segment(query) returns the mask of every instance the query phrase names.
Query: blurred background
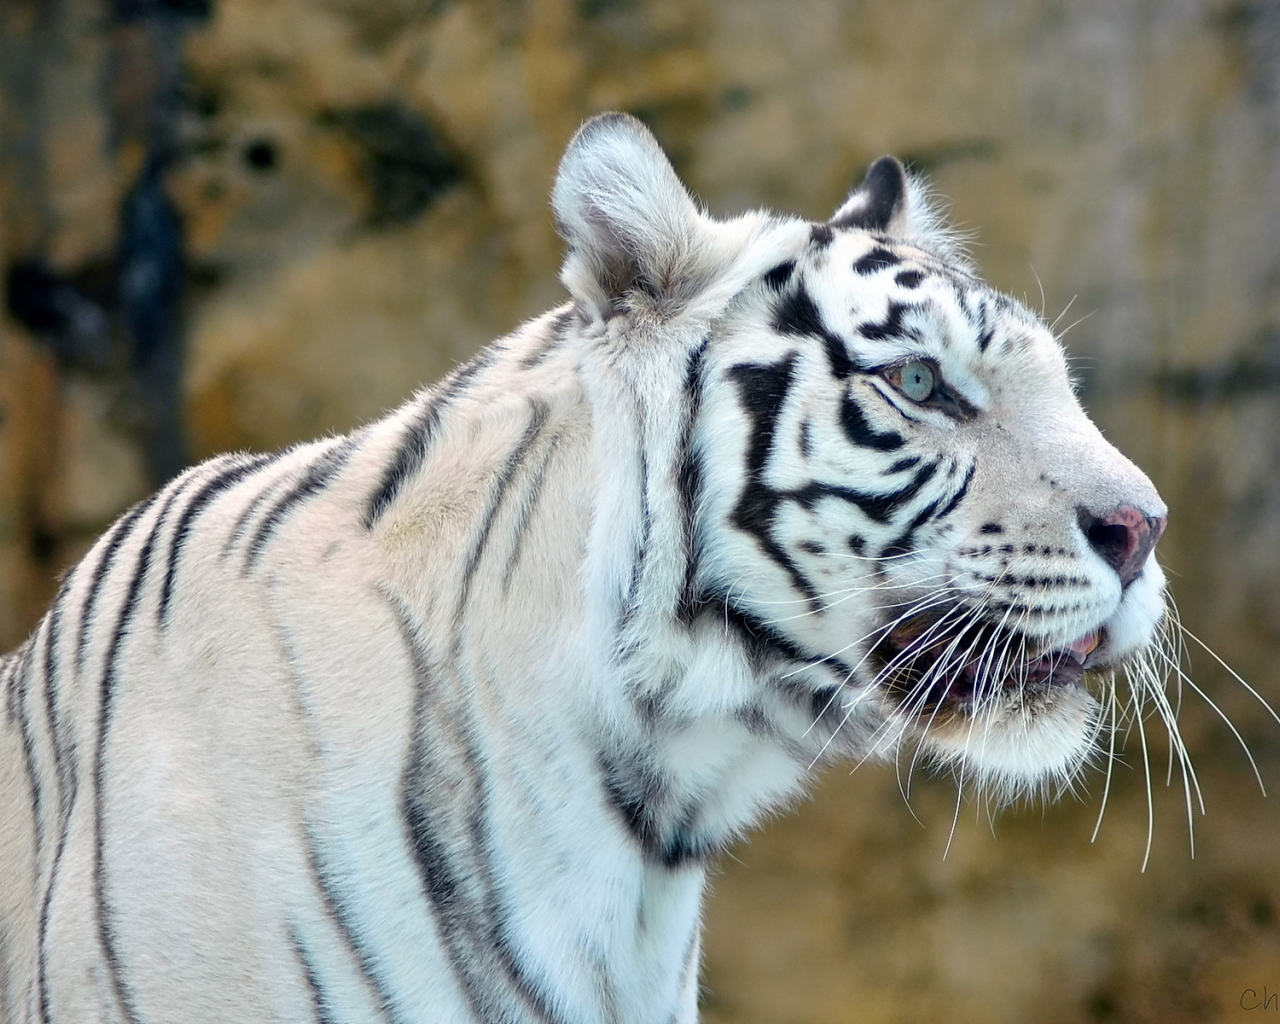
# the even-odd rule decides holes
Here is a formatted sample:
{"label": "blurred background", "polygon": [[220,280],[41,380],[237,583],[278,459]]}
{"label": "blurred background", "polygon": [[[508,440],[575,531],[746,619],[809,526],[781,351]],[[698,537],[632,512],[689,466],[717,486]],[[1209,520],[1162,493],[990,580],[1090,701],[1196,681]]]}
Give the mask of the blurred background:
{"label": "blurred background", "polygon": [[[765,205],[825,220],[873,157],[892,151],[932,178],[990,280],[1059,323],[1089,408],[1111,439],[1151,473],[1173,510],[1161,553],[1185,622],[1272,702],[1280,702],[1280,5],[1273,0],[138,0],[4,0],[0,5],[0,249],[5,297],[0,354],[0,638],[11,647],[34,625],[59,574],[118,513],[186,463],[225,449],[269,449],[374,418],[498,334],[563,299],[547,193],[561,149],[582,118],[604,109],[627,109],[648,122],[691,187],[720,215]],[[1247,743],[1273,796],[1263,799],[1238,740],[1204,700],[1188,693],[1180,717],[1207,806],[1191,859],[1180,773],[1166,790],[1167,738],[1147,723],[1155,790],[1151,862],[1142,873],[1148,813],[1140,742],[1128,735],[1098,841],[1089,843],[1104,783],[1097,772],[1074,799],[998,815],[964,803],[950,844],[956,789],[949,779],[915,778],[907,801],[892,767],[830,773],[807,804],[763,830],[722,865],[708,911],[705,1018],[714,1023],[1185,1021],[1254,1020],[1280,988],[1280,724],[1193,643],[1192,674]]]}

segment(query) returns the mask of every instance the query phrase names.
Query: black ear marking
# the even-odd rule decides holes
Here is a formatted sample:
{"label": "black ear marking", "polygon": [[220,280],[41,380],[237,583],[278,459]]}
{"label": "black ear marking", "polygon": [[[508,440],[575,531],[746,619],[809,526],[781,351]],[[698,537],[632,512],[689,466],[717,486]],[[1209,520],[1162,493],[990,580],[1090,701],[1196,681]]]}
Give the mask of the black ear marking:
{"label": "black ear marking", "polygon": [[904,167],[894,156],[882,156],[870,166],[862,183],[830,221],[831,226],[837,228],[859,228],[872,231],[887,231],[905,207],[907,194],[907,179]]}

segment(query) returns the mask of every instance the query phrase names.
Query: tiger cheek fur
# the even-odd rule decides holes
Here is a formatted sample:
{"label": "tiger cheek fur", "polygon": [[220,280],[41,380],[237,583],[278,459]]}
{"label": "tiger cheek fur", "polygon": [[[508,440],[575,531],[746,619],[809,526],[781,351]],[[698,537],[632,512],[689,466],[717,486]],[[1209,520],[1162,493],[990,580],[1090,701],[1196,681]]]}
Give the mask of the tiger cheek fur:
{"label": "tiger cheek fur", "polygon": [[0,819],[10,824],[0,882],[0,1018],[19,1021],[611,1022],[691,1022],[697,1015],[701,898],[708,862],[765,813],[801,793],[815,763],[921,754],[1008,793],[1070,775],[1090,752],[1098,713],[1081,677],[1107,672],[1150,645],[1162,612],[1163,579],[1151,553],[1166,513],[1148,480],[1101,438],[1075,401],[1058,344],[1033,314],[981,284],[898,161],[883,157],[827,224],[757,212],[719,222],[698,209],[650,134],[633,118],[609,114],[586,123],[565,154],[552,193],[572,302],[522,326],[384,419],[351,433],[269,455],[227,455],[191,469],[124,516],[65,578],[57,601],[28,642],[0,663]]}

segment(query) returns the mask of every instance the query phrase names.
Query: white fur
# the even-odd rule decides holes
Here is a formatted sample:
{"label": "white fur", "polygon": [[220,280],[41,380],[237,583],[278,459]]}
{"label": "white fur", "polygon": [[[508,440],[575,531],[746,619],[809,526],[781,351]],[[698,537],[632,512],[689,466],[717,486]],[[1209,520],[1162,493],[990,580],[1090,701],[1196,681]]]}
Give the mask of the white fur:
{"label": "white fur", "polygon": [[[569,245],[562,276],[574,303],[522,327],[454,378],[355,435],[298,447],[262,466],[234,456],[195,468],[105,538],[68,576],[57,604],[28,645],[0,667],[11,712],[0,726],[0,814],[6,822],[0,883],[0,1003],[6,1020],[95,1020],[467,1021],[686,1022],[696,1019],[700,905],[709,857],[804,788],[814,763],[914,750],[1009,791],[1069,775],[1088,755],[1098,712],[1083,689],[1006,696],[949,721],[926,721],[894,704],[869,662],[875,634],[898,601],[1040,599],[1017,578],[1074,570],[1071,607],[1026,614],[1026,633],[1052,647],[1105,625],[1117,661],[1147,646],[1160,614],[1162,579],[1153,561],[1127,592],[1078,531],[1075,508],[1129,502],[1163,513],[1150,482],[1100,437],[1073,398],[1057,344],[1035,319],[970,278],[913,183],[893,239],[846,229],[823,241],[807,222],[757,213],[724,223],[702,215],[640,123],[615,114],[586,124],[568,149],[553,191],[557,220]],[[779,498],[767,533],[821,593],[816,603],[741,521],[750,486],[797,496],[812,482],[870,496],[898,489],[932,459],[939,468],[882,523],[850,497]],[[877,367],[927,356],[977,413],[969,419],[908,407]],[[929,277],[911,287],[850,269],[871,247],[888,245],[921,271],[951,274],[999,329],[985,354],[951,286]],[[829,332],[864,369],[840,380],[820,336],[779,328],[781,294],[802,285]],[[855,556],[851,536],[875,546],[954,492],[972,464],[972,493],[946,522],[926,521],[905,557]],[[983,555],[980,527],[996,516],[1061,555]],[[917,463],[892,470],[893,453],[850,442],[842,412],[853,399],[880,438],[896,431]],[[761,457],[767,388],[749,408],[742,375],[792,367]],[[882,338],[867,328],[910,299],[905,332]],[[169,573],[178,588],[167,620],[160,609]]]}

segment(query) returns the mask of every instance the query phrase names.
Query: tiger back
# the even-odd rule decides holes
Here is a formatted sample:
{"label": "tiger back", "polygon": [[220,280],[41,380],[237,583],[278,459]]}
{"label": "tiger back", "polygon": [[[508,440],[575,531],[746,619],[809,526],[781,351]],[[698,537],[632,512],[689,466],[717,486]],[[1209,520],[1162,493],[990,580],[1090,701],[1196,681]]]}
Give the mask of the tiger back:
{"label": "tiger back", "polygon": [[1095,748],[1105,715],[1082,681],[1146,658],[1163,612],[1163,578],[1152,554],[1166,512],[1149,480],[1101,437],[1074,399],[1060,347],[1036,316],[982,284],[898,162],[883,158],[827,224],[760,212],[719,222],[697,208],[647,130],[631,118],[607,114],[586,124],[567,149],[553,191],[571,302],[521,327],[386,418],[354,432],[268,455],[226,455],[190,469],[122,517],[72,571],[34,635],[0,665],[6,706],[0,731],[0,1008],[10,1021],[668,1022],[696,1020],[702,895],[709,863],[764,814],[799,796],[816,768],[839,759],[924,758],[1009,795],[1070,779]]}

